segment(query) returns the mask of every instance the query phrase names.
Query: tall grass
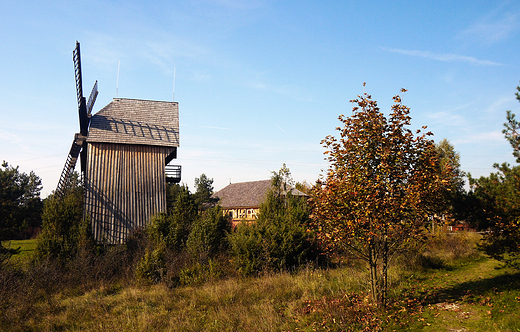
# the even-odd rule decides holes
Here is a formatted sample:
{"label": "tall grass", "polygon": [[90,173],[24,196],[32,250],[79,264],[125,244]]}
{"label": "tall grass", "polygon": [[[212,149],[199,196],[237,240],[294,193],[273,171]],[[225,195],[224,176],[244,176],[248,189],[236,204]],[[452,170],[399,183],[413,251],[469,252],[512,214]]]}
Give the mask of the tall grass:
{"label": "tall grass", "polygon": [[[478,235],[462,234],[458,235],[435,235],[415,255],[399,258],[391,271],[391,304],[385,313],[369,302],[367,268],[358,262],[333,268],[316,268],[310,264],[292,272],[268,272],[256,277],[245,277],[229,272],[231,262],[223,256],[219,258],[223,275],[218,278],[207,278],[196,285],[185,285],[165,283],[145,286],[134,283],[132,270],[119,269],[118,260],[133,260],[126,252],[114,250],[101,257],[84,257],[66,267],[49,263],[32,266],[30,270],[10,269],[0,271],[0,330],[13,331],[114,331],[273,331],[296,330],[393,330],[422,329],[427,322],[433,330],[465,327],[460,317],[437,306],[437,303],[456,303],[475,320],[470,330],[480,330],[474,326],[501,326],[503,331],[514,330],[520,308],[520,287],[518,275],[496,270],[494,261],[482,258],[474,246],[479,240]],[[433,268],[431,262],[435,262],[442,266]],[[497,282],[503,287],[497,289]],[[437,317],[445,319],[442,323]]]}
{"label": "tall grass", "polygon": [[[134,284],[100,283],[89,290],[87,286],[80,286],[80,280],[65,280],[67,275],[57,275],[52,272],[58,270],[49,266],[39,271],[33,270],[30,275],[12,274],[10,280],[1,280],[11,284],[11,290],[17,293],[16,297],[0,294],[3,299],[10,298],[9,302],[2,301],[2,317],[1,326],[6,330],[39,330],[43,331],[60,330],[83,330],[110,331],[116,330],[147,331],[163,330],[194,331],[206,330],[211,331],[279,331],[282,326],[290,327],[292,313],[300,307],[305,299],[343,294],[346,289],[358,289],[360,280],[354,276],[360,272],[349,268],[338,270],[318,270],[308,267],[296,274],[291,274],[286,272],[265,274],[261,277],[233,278],[216,282],[209,282],[199,287],[179,287],[172,290],[163,284],[143,287]],[[69,287],[77,282],[75,291]],[[2,277],[9,276],[3,272]]]}

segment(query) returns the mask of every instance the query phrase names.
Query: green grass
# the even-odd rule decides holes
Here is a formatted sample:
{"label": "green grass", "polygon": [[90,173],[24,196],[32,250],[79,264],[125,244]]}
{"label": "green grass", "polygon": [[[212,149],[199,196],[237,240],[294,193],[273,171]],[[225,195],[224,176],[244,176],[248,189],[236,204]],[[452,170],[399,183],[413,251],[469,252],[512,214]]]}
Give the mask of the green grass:
{"label": "green grass", "polygon": [[30,239],[28,240],[16,240],[2,241],[2,245],[7,248],[16,249],[20,248],[19,252],[11,257],[11,262],[25,262],[29,261],[32,257],[36,248],[36,239]]}
{"label": "green grass", "polygon": [[409,276],[393,294],[394,298],[404,298],[408,302],[411,313],[407,330],[414,331],[520,331],[520,272],[507,269],[498,269],[500,264],[496,261],[486,258],[480,259],[455,268],[437,270]]}

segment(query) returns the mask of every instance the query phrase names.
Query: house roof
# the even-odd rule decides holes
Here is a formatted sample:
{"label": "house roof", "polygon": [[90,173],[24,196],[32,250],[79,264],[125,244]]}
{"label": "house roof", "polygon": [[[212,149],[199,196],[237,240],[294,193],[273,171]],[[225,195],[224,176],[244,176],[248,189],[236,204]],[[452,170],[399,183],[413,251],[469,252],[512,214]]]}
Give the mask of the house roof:
{"label": "house roof", "polygon": [[179,111],[177,102],[170,102],[130,99],[114,98],[112,102],[91,117],[90,127],[87,142],[95,142],[129,144],[175,147],[179,147]]}
{"label": "house roof", "polygon": [[[212,197],[220,199],[219,204],[224,208],[258,208],[266,197],[266,195],[271,187],[272,180],[263,180],[257,181],[245,182],[230,184],[212,195]],[[294,188],[293,188],[289,190],[293,196],[307,196],[306,194]]]}

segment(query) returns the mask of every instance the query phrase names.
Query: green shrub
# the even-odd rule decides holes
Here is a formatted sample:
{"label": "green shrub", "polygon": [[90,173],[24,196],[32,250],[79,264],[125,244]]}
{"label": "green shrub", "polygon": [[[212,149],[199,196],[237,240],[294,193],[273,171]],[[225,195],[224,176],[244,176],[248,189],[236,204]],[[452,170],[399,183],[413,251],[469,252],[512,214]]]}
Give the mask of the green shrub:
{"label": "green shrub", "polygon": [[228,238],[230,245],[230,252],[239,271],[243,274],[250,274],[261,271],[278,270],[287,270],[316,259],[318,253],[316,244],[313,235],[307,229],[309,214],[307,204],[303,198],[293,196],[289,193],[286,197],[278,194],[273,189],[267,196],[260,208],[260,214],[258,220],[250,225],[243,223],[237,227],[236,232],[232,233]]}
{"label": "green shrub", "polygon": [[155,283],[161,280],[171,287],[181,284],[193,284],[207,279],[209,275],[215,275],[211,272],[213,262],[212,258],[227,249],[227,235],[230,230],[230,223],[224,216],[221,207],[208,208],[204,211],[196,204],[195,195],[191,194],[186,186],[175,185],[168,188],[168,214],[159,214],[154,216],[144,231],[151,241],[147,244],[147,251],[139,262],[136,269],[136,280],[143,282]]}
{"label": "green shrub", "polygon": [[44,203],[44,207],[42,216],[43,228],[37,240],[37,245],[35,253],[37,259],[56,259],[62,261],[74,257],[79,251],[81,245],[88,242],[90,227],[88,219],[83,219],[83,188],[79,186],[69,191],[62,199],[55,196],[48,197]]}
{"label": "green shrub", "polygon": [[167,214],[163,213],[153,216],[146,229],[147,233],[156,245],[164,245],[168,248],[179,251],[184,248],[193,224],[197,218],[197,207],[193,196],[186,186],[174,185],[176,186],[169,186],[168,195],[169,212]]}
{"label": "green shrub", "polygon": [[225,250],[227,247],[227,235],[231,230],[231,224],[227,217],[224,216],[221,206],[217,206],[209,209],[203,213],[202,217],[196,220],[190,233],[187,240],[187,251],[195,258],[204,259]]}
{"label": "green shrub", "polygon": [[205,263],[196,262],[190,265],[189,264],[180,270],[178,278],[180,285],[191,285],[189,286],[199,285],[212,280],[218,280],[225,276],[226,276],[225,265],[224,267],[225,262],[217,258],[209,258]]}
{"label": "green shrub", "polygon": [[143,284],[147,284],[152,283],[152,284],[159,283],[162,279],[166,272],[165,255],[165,251],[164,247],[159,247],[152,251],[147,249],[144,255],[137,265],[135,275],[138,282]]}

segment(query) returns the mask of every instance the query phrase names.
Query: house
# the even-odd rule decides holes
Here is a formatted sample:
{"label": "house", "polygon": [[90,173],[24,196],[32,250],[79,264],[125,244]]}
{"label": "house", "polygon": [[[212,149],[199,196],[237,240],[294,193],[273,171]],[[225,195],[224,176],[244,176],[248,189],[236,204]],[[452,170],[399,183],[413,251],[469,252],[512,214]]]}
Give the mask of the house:
{"label": "house", "polygon": [[[117,98],[91,117],[87,140],[86,165],[84,175],[85,193],[85,214],[91,221],[93,235],[96,240],[111,244],[123,243],[132,231],[147,224],[152,215],[166,211],[166,182],[180,182],[180,166],[167,166],[171,160],[176,158],[179,145],[179,110],[177,102],[170,102]],[[168,167],[174,173],[173,177],[167,177]]]}
{"label": "house", "polygon": [[[272,180],[262,180],[258,181],[244,182],[230,184],[212,195],[213,198],[219,198],[219,204],[223,209],[225,214],[230,216],[232,223],[232,227],[236,227],[240,222],[245,221],[251,222],[257,219],[260,207],[272,185]],[[292,187],[289,191],[292,195],[301,196],[307,196],[306,194]],[[288,193],[283,193],[281,194],[285,195]]]}

